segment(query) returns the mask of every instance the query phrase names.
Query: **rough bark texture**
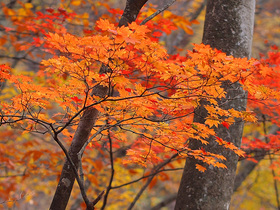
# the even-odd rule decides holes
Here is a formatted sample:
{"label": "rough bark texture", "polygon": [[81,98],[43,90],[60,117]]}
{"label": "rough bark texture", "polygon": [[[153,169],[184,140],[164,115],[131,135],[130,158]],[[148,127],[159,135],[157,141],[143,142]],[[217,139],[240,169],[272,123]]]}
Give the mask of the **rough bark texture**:
{"label": "rough bark texture", "polygon": [[[98,111],[94,108],[84,110],[84,113],[80,121],[69,149],[69,154],[77,169],[78,163],[78,153],[89,137],[91,131],[95,123],[95,121],[98,115]],[[61,210],[65,209],[69,200],[75,179],[74,173],[68,160],[66,160],[62,170],[61,175],[50,209],[53,210]],[[135,21],[138,14],[140,10],[143,6],[148,0],[127,0],[126,7],[122,16],[119,23],[119,26],[127,25],[129,23]],[[94,94],[101,97],[105,97],[108,91],[103,88],[102,86],[94,88]],[[101,73],[108,70],[104,65],[100,70]]]}
{"label": "rough bark texture", "polygon": [[[209,145],[205,146],[201,145],[198,141],[191,141],[190,146],[193,150],[202,147],[211,152],[221,154],[227,158],[226,165],[228,169],[219,169],[210,166],[204,173],[197,171],[195,165],[203,163],[196,160],[189,158],[186,162],[179,189],[175,209],[179,210],[188,209],[193,210],[197,209],[210,210],[216,209],[218,210],[229,209],[230,201],[232,193],[238,158],[233,152],[224,149],[218,146],[214,138],[209,138]],[[216,48],[236,57],[250,57],[253,31],[255,0],[208,0],[205,22],[203,40],[203,44],[209,44],[211,47]],[[220,106],[225,109],[233,108],[237,110],[241,111],[246,109],[246,93],[238,83],[232,84],[225,82],[223,85],[227,93],[226,98],[219,102]],[[243,131],[243,122],[238,119],[228,130],[222,126],[216,129],[216,134],[223,139],[227,141],[232,142],[239,147],[241,143],[241,139]],[[202,107],[206,103],[202,101],[201,106],[195,111],[194,122],[204,123],[207,116],[207,111]]]}

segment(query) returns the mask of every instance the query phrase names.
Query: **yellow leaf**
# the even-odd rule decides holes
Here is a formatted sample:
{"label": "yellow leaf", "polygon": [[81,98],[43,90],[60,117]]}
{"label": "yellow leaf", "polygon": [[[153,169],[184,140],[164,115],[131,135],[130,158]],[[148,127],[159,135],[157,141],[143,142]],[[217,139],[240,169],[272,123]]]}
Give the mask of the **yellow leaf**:
{"label": "yellow leaf", "polygon": [[20,20],[27,15],[26,9],[22,8],[21,7],[18,11],[18,19]]}
{"label": "yellow leaf", "polygon": [[24,6],[26,9],[30,9],[34,7],[33,6],[31,3],[25,3]]}
{"label": "yellow leaf", "polygon": [[75,6],[79,6],[81,4],[81,0],[74,0],[70,3]]}
{"label": "yellow leaf", "polygon": [[217,120],[207,119],[205,122],[205,124],[209,125],[210,128],[214,126],[218,127],[219,123],[219,121]]}
{"label": "yellow leaf", "polygon": [[32,194],[29,194],[25,196],[25,201],[28,202],[32,199]]}

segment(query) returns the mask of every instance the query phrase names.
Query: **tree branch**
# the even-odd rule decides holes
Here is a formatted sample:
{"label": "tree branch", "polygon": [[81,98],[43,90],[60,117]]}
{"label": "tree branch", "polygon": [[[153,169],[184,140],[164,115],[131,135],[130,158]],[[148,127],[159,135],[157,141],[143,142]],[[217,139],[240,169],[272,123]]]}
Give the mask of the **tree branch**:
{"label": "tree branch", "polygon": [[176,0],[173,0],[168,3],[162,8],[158,10],[154,13],[141,22],[140,26],[141,25],[144,25],[146,23],[150,20],[157,16],[159,14],[164,11],[172,5]]}
{"label": "tree branch", "polygon": [[112,184],[114,176],[115,171],[114,168],[114,161],[113,154],[112,143],[112,139],[110,135],[110,130],[108,130],[109,148],[110,146],[109,151],[110,157],[111,171],[111,175],[110,179],[106,192],[104,196],[103,206],[102,206],[101,210],[104,210],[107,203],[108,196],[110,191],[112,188]]}
{"label": "tree branch", "polygon": [[[128,208],[128,210],[131,210],[139,199],[140,197],[149,185],[157,173],[155,173],[149,177],[146,183],[140,190],[135,197],[133,201]],[[171,162],[171,160],[178,156],[178,153],[175,154],[170,158],[159,164],[159,165],[155,167],[154,171],[158,171],[158,170],[166,165]]]}
{"label": "tree branch", "polygon": [[166,206],[171,203],[175,201],[177,197],[177,193],[176,193],[169,195],[166,197],[159,203],[155,206],[150,209],[151,210],[159,210],[163,207]]}
{"label": "tree branch", "polygon": [[[78,184],[80,188],[81,194],[87,206],[87,209],[90,210],[94,209],[87,196],[85,190],[83,183],[83,182],[80,178],[77,170],[74,163],[68,153],[66,149],[59,139],[58,140],[57,133],[54,133],[53,139],[54,137],[54,139],[58,144],[63,151],[67,159],[70,163],[73,171],[77,180]],[[55,132],[54,128],[51,129]],[[66,182],[67,182],[67,180],[63,180]]]}

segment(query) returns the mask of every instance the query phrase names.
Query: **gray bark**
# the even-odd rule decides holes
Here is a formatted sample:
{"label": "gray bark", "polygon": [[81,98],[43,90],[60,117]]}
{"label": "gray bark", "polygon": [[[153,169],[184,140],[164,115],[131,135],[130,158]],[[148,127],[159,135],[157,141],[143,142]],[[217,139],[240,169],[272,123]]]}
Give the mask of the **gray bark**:
{"label": "gray bark", "polygon": [[[196,170],[196,164],[204,164],[199,161],[189,158],[187,158],[179,189],[175,209],[179,210],[188,209],[194,210],[196,209],[211,210],[216,209],[218,210],[229,209],[230,201],[232,195],[238,157],[234,152],[225,149],[218,146],[214,138],[209,138],[209,145],[205,146],[201,145],[198,141],[192,140],[189,146],[193,149],[198,149],[203,146],[209,152],[221,154],[227,158],[225,162],[227,169],[221,169],[210,167],[203,173]],[[203,44],[209,44],[212,48],[216,48],[236,57],[250,57],[252,41],[254,18],[255,0],[208,0],[205,21],[203,40]],[[226,97],[219,102],[220,107],[224,109],[229,109],[233,108],[236,110],[241,111],[246,109],[246,93],[238,83],[233,84],[226,82],[222,84],[227,93]],[[241,143],[243,128],[243,122],[238,118],[235,123],[228,129],[221,126],[215,130],[217,135],[221,138],[234,144],[239,147]],[[203,107],[207,102],[202,101],[199,108],[195,111],[194,122],[204,123],[207,116],[207,112]]]}

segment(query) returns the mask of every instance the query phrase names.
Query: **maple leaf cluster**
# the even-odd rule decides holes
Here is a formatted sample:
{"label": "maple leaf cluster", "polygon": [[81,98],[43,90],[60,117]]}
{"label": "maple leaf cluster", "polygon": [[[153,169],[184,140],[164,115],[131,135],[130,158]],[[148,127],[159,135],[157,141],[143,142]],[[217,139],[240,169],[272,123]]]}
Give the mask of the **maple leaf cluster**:
{"label": "maple leaf cluster", "polygon": [[[14,85],[19,93],[9,100],[1,102],[1,124],[8,124],[15,123],[26,131],[49,132],[51,128],[71,138],[76,123],[85,109],[93,107],[100,111],[96,125],[96,129],[102,127],[106,137],[106,130],[110,130],[117,149],[125,144],[130,145],[124,163],[137,163],[145,166],[149,163],[154,164],[173,153],[178,153],[185,156],[191,156],[218,167],[225,167],[218,160],[224,158],[202,150],[192,151],[188,146],[188,139],[195,139],[207,145],[209,136],[215,136],[214,127],[221,125],[228,128],[237,118],[252,121],[256,120],[253,114],[249,112],[239,112],[233,109],[224,110],[219,107],[217,101],[225,96],[225,92],[221,85],[223,81],[241,82],[243,86],[251,95],[259,100],[278,97],[278,92],[266,86],[256,84],[252,75],[257,71],[264,70],[269,68],[253,59],[236,58],[204,45],[195,45],[193,51],[189,51],[186,56],[168,56],[165,49],[147,35],[150,31],[147,27],[133,23],[126,27],[117,27],[106,20],[100,19],[96,25],[97,34],[89,36],[81,37],[70,34],[63,30],[58,33],[47,33],[45,45],[49,52],[54,54],[53,58],[40,62],[45,67],[33,78],[21,75],[13,75],[6,66],[2,66],[1,78],[7,80]],[[192,118],[194,111],[199,105],[202,99],[210,102],[206,107],[209,114],[204,125],[192,122]],[[242,154],[238,148],[218,138],[217,141],[220,145],[233,150],[238,154]],[[92,94],[96,86],[102,86],[108,92],[102,97]],[[91,145],[98,147],[101,136],[97,136]],[[110,70],[102,73],[97,72],[102,64]],[[133,140],[128,139],[127,135],[133,135]]]}
{"label": "maple leaf cluster", "polygon": [[[279,127],[279,97],[277,93],[279,90],[280,57],[280,53],[277,46],[271,46],[271,50],[266,56],[261,54],[261,58],[253,64],[258,67],[258,71],[254,71],[254,81],[254,87],[249,92],[248,99],[248,109],[253,111],[258,119],[258,123],[253,125],[248,125],[248,128],[254,126],[254,130],[255,134],[252,134],[245,132],[245,136],[243,138],[243,143],[242,148],[248,153],[247,155],[248,159],[254,162],[259,162],[254,158],[258,151],[262,151],[266,154],[274,154],[275,161],[272,165],[278,164],[279,160],[277,157],[278,152],[280,148],[279,135],[278,127]],[[274,95],[274,97],[265,97],[268,95]],[[279,174],[279,171],[276,173]]]}

